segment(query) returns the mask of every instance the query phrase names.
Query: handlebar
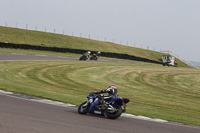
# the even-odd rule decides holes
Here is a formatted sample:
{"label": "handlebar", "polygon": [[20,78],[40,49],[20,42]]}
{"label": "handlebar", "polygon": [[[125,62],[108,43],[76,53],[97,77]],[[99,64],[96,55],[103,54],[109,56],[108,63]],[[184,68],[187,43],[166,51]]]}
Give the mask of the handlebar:
{"label": "handlebar", "polygon": [[101,94],[94,93],[92,92],[88,95],[91,96],[97,97]]}

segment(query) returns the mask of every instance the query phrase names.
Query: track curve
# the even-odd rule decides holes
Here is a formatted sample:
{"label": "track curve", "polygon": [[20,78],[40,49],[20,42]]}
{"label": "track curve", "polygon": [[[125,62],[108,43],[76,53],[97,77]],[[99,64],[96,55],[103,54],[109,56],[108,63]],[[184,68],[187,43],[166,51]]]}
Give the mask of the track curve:
{"label": "track curve", "polygon": [[[155,122],[136,119],[132,118],[124,117],[123,116],[116,120],[111,120],[103,117],[91,115],[81,115],[77,113],[77,108],[63,107],[41,103],[36,102],[15,97],[7,95],[0,94],[0,131],[3,133],[49,133],[63,133],[67,132],[72,133],[88,133],[93,132],[100,133],[104,132],[105,133],[125,133],[123,132],[132,133],[200,133],[200,128],[195,128],[176,125],[160,123]],[[70,60],[77,60],[79,59],[48,56],[23,55],[15,54],[0,54],[0,60],[8,61],[9,60]]]}
{"label": "track curve", "polygon": [[[11,53],[13,54],[5,53],[0,53],[0,61],[7,61],[22,60],[64,60],[79,61],[79,58],[69,57],[54,56],[40,55],[33,55],[25,54],[21,54]],[[138,63],[130,62],[118,61],[102,60],[101,59],[96,61],[92,60],[86,60],[88,61],[101,62],[105,62],[120,63],[133,64],[148,65],[152,65],[150,64],[146,64]]]}

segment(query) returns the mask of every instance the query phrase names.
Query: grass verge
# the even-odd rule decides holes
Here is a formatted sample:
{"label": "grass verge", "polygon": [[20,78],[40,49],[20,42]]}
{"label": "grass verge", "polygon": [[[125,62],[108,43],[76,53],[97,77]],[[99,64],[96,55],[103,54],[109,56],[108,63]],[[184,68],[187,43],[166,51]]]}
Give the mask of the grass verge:
{"label": "grass verge", "polygon": [[146,116],[154,118],[157,118],[189,124],[200,125],[200,105],[199,101],[200,97],[200,73],[198,70],[185,68],[172,68],[162,67],[158,65],[148,66],[114,63],[89,62],[71,61],[9,61],[11,62],[1,61],[0,64],[0,89],[28,95],[40,97],[74,104],[78,105],[84,101],[89,92],[96,91],[107,88],[109,84],[116,84],[118,87],[119,93],[121,97],[126,97],[130,99],[130,103],[128,105],[127,112],[133,114]]}

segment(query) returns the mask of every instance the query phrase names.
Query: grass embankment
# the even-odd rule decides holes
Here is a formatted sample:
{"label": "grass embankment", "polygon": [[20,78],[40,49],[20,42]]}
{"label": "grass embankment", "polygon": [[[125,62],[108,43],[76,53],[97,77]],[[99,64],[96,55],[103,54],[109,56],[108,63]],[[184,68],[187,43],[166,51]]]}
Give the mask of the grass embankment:
{"label": "grass embankment", "polygon": [[133,65],[127,64],[109,63],[74,61],[18,61],[6,62],[2,61],[0,64],[0,88],[4,90],[40,97],[61,101],[78,105],[86,100],[86,96],[91,92],[107,88],[109,84],[117,84],[120,96],[130,98],[130,102],[128,105],[127,112],[137,115],[141,115],[155,118],[159,118],[171,121],[175,121],[190,124],[200,125],[200,105],[199,101],[200,97],[200,73],[198,70],[185,68],[175,68],[161,67],[160,65],[148,66]]}
{"label": "grass embankment", "polygon": [[[144,49],[131,47],[117,44],[108,42],[99,41],[83,38],[76,37],[65,35],[49,33],[43,32],[26,30],[13,28],[3,27],[0,26],[0,42],[6,42],[22,44],[27,44],[44,46],[55,47],[68,48],[81,49],[95,51],[112,52],[126,54],[133,55],[139,57],[141,57],[157,61],[161,61],[161,60],[163,53],[158,52],[150,50],[146,50]],[[182,62],[178,60],[177,59],[177,63],[181,66],[188,66]]]}

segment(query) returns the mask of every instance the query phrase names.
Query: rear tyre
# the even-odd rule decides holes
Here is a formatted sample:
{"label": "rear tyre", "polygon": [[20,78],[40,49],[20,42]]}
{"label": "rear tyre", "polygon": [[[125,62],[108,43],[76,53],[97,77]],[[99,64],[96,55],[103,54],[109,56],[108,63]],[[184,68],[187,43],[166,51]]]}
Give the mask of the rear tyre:
{"label": "rear tyre", "polygon": [[121,106],[117,105],[113,105],[113,107],[115,110],[115,112],[111,112],[113,113],[106,111],[106,114],[107,118],[112,119],[116,119],[121,116],[122,112],[122,110]]}
{"label": "rear tyre", "polygon": [[85,106],[82,105],[84,105],[88,102],[87,101],[83,103],[78,107],[78,113],[80,114],[84,114],[88,113],[90,105],[89,107],[89,105]]}

